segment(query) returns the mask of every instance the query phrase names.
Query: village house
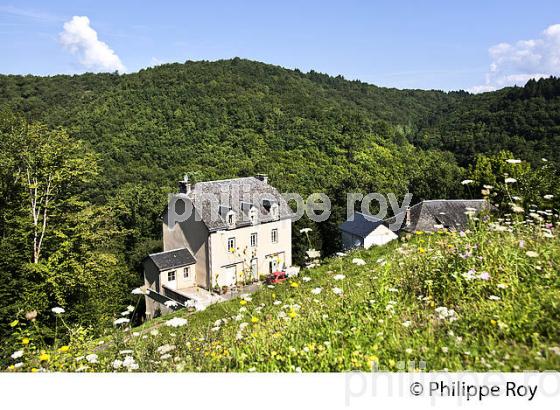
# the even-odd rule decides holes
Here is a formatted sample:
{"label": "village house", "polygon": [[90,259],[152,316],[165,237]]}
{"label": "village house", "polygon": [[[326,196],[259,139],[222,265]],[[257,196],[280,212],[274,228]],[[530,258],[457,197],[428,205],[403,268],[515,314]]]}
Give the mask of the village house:
{"label": "village house", "polygon": [[[482,199],[465,200],[461,199],[454,199],[452,200],[427,200],[420,202],[409,208],[404,212],[392,218],[385,220],[393,231],[401,233],[422,231],[423,232],[434,232],[443,229],[455,231],[462,231],[468,229],[470,217],[480,214],[481,212],[490,210],[490,205],[486,200]],[[397,217],[403,220],[400,224],[396,223]]]}
{"label": "village house", "polygon": [[469,215],[473,216],[490,209],[488,202],[482,199],[474,200],[426,200],[414,205],[396,216],[383,220],[359,212],[355,213],[339,226],[341,233],[343,246],[345,250],[358,247],[368,249],[372,246],[380,246],[398,238],[399,234],[422,231],[427,232],[434,232],[442,229],[459,231],[467,229],[469,225]]}
{"label": "village house", "polygon": [[[147,289],[146,302],[146,313],[148,317],[167,312],[170,307],[184,306],[190,303],[213,303],[220,293],[227,292],[238,285],[257,281],[261,276],[288,269],[292,262],[291,248],[292,244],[292,213],[287,203],[277,189],[269,184],[266,175],[259,176],[197,183],[192,188],[187,177],[180,182],[178,199],[163,214],[163,252],[149,255],[144,261],[145,285]],[[187,211],[187,216],[177,221],[175,211],[180,215]]]}
{"label": "village house", "polygon": [[361,247],[368,249],[372,246],[378,246],[383,245],[397,238],[398,235],[391,231],[383,220],[358,212],[353,212],[355,213],[339,226],[341,232],[342,238],[343,249],[347,250],[352,248]]}

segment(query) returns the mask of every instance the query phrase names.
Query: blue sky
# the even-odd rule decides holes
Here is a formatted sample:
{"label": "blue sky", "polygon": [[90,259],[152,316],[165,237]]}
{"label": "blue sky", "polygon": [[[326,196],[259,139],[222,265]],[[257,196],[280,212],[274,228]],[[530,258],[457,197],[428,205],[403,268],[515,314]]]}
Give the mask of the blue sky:
{"label": "blue sky", "polygon": [[[306,71],[311,69],[379,85],[402,88],[492,90],[506,85],[524,83],[528,78],[560,74],[560,24],[560,1],[472,1],[374,1],[287,1],[275,2],[253,1],[86,1],[0,1],[0,73],[47,75],[61,73],[69,74],[90,71],[134,71],[163,62],[183,62],[187,60],[215,60],[237,56]],[[74,15],[88,18],[73,20]]]}

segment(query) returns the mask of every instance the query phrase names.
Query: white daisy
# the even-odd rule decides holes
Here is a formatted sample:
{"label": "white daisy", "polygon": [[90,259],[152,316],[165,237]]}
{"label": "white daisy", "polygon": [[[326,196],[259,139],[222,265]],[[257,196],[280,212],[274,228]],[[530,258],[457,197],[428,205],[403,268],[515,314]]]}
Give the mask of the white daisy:
{"label": "white daisy", "polygon": [[165,322],[166,326],[175,327],[179,327],[183,326],[187,324],[187,319],[178,317],[175,317]]}
{"label": "white daisy", "polygon": [[124,324],[130,322],[130,319],[123,317],[117,319],[113,322],[115,326],[117,325]]}
{"label": "white daisy", "polygon": [[85,359],[90,363],[98,363],[98,355],[96,354],[89,354],[85,356]]}

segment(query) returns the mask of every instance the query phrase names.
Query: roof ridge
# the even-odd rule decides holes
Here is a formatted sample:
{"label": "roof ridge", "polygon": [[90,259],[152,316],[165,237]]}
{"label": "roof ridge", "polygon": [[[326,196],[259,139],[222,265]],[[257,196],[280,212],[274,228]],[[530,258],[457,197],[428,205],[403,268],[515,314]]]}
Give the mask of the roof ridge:
{"label": "roof ridge", "polygon": [[459,201],[463,202],[470,201],[485,201],[485,199],[481,198],[483,199],[438,199],[424,200],[420,202],[417,204],[416,205],[426,202],[446,202]]}
{"label": "roof ridge", "polygon": [[261,182],[263,182],[253,176],[248,176],[250,177],[241,177],[224,179],[218,180],[200,181],[195,183],[195,186],[199,184],[211,183],[224,182],[234,181],[239,180],[250,179],[254,179]]}
{"label": "roof ridge", "polygon": [[189,251],[190,253],[190,250],[189,249],[185,247],[180,247],[182,248],[176,248],[171,250],[158,252],[152,253],[147,256],[159,255],[161,254],[168,253],[178,251],[185,249]]}
{"label": "roof ridge", "polygon": [[380,218],[378,218],[372,215],[369,215],[359,211],[354,211],[354,213],[357,213],[361,215],[365,218],[367,219],[368,218],[373,218],[377,220],[375,221],[379,220],[383,220]]}

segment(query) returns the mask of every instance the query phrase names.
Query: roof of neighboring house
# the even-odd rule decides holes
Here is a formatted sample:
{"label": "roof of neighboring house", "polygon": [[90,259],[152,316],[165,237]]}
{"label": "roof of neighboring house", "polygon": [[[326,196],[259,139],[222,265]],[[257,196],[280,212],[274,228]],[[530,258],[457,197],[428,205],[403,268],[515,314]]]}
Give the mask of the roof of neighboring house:
{"label": "roof of neighboring house", "polygon": [[180,267],[194,264],[196,260],[189,250],[185,248],[169,251],[151,254],[147,257],[151,259],[159,270],[162,271]]}
{"label": "roof of neighboring house", "polygon": [[[491,206],[484,199],[466,200],[458,200],[427,200],[410,207],[410,220],[408,225],[406,219],[406,210],[397,216],[403,217],[402,224],[395,229],[395,227],[390,227],[394,230],[403,230],[412,232],[417,231],[432,231],[436,230],[436,225],[441,225],[448,229],[454,229],[458,230],[467,228],[469,219],[467,213],[471,212],[478,213],[484,210],[488,210]],[[396,216],[385,220],[390,225],[395,222]]]}
{"label": "roof of neighboring house", "polygon": [[[224,230],[228,229],[226,218],[227,213],[222,212],[225,206],[235,212],[236,218],[235,228],[250,225],[249,211],[252,206],[258,210],[258,223],[265,223],[280,219],[288,219],[292,217],[292,212],[286,201],[277,189],[267,183],[255,177],[240,178],[196,183],[191,191],[187,195],[193,202],[196,210],[207,227],[211,231]],[[203,198],[208,194],[213,194],[215,198],[219,200],[217,204]],[[278,206],[278,218],[272,217],[271,206]]]}
{"label": "roof of neighboring house", "polygon": [[340,225],[339,224],[339,229],[345,232],[364,238],[368,236],[372,232],[380,226],[384,224],[384,221],[378,218],[372,217],[374,216],[365,215],[359,212],[355,212],[350,218]]}

